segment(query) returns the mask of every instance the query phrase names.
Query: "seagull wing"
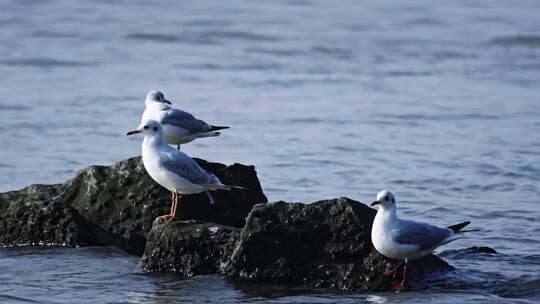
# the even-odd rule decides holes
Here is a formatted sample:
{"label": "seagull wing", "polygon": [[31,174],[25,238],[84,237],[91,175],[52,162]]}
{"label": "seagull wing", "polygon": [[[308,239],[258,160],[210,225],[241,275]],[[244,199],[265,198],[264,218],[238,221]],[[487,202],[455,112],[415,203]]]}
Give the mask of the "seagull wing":
{"label": "seagull wing", "polygon": [[163,124],[168,124],[176,126],[184,129],[188,131],[188,133],[195,133],[211,131],[212,127],[205,122],[201,120],[197,119],[191,114],[176,108],[172,108],[167,110],[161,122]]}
{"label": "seagull wing", "polygon": [[447,242],[447,239],[455,234],[450,229],[437,227],[424,223],[420,223],[412,221],[399,220],[395,228],[391,229],[391,236],[393,240],[401,244],[418,245],[420,250],[425,250],[437,247]]}
{"label": "seagull wing", "polygon": [[181,151],[173,150],[162,153],[161,164],[168,170],[180,176],[185,179],[194,184],[202,185],[209,184],[221,184],[219,180],[216,176],[209,172],[203,169],[192,159]]}

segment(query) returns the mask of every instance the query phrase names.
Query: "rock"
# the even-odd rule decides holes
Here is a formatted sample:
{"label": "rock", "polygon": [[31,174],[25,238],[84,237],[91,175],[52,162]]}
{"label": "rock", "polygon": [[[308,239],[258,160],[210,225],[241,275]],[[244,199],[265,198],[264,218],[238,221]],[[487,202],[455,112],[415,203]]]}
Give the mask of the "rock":
{"label": "rock", "polygon": [[[372,224],[376,211],[361,203],[345,198],[340,198],[308,204],[295,203],[291,204],[280,202],[255,206],[247,219],[225,271],[229,276],[256,281],[300,285],[308,287],[329,288],[344,290],[362,290],[367,291],[388,290],[392,282],[382,278],[382,272],[388,268],[395,266],[397,262],[383,257],[373,249],[370,236]],[[433,272],[454,269],[439,258],[432,255],[416,262],[417,273]]]}
{"label": "rock", "polygon": [[[232,278],[254,281],[300,286],[312,288],[330,288],[342,290],[371,291],[388,290],[397,283],[398,278],[393,282],[381,275],[386,269],[396,266],[398,262],[383,257],[374,250],[370,238],[371,225],[376,211],[358,202],[345,198],[340,198],[308,204],[280,202],[256,205],[246,220],[246,224],[242,229],[219,226],[218,232],[211,234],[208,229],[217,225],[207,223],[174,221],[166,224],[157,219],[148,237],[148,241],[143,260],[143,268],[148,271],[173,271],[184,275],[211,274],[222,274]],[[412,277],[417,278],[415,286],[423,286],[420,279],[433,272],[453,270],[450,265],[432,254],[411,263]]]}
{"label": "rock", "polygon": [[[31,186],[21,190],[0,194],[0,210],[4,216],[0,220],[2,230],[1,245],[37,244],[49,240],[57,244],[76,245],[115,245],[135,254],[142,255],[146,242],[146,236],[155,218],[170,211],[170,193],[152,180],[145,171],[140,157],[135,157],[117,163],[111,166],[90,166],[78,172],[74,178],[62,184],[42,186]],[[181,200],[178,212],[181,219],[195,219],[214,222],[225,225],[241,227],[253,205],[267,201],[262,191],[254,167],[237,164],[230,166],[195,159],[202,167],[215,174],[226,184],[241,185],[249,190],[216,191],[212,194],[217,204],[210,204],[206,195],[202,194],[185,196]],[[65,227],[59,230],[57,226],[57,221],[66,222]]]}
{"label": "rock", "polygon": [[498,254],[498,252],[494,249],[490,247],[484,246],[473,246],[466,249],[465,250],[469,252],[476,253],[485,253],[494,254]]}
{"label": "rock", "polygon": [[85,246],[96,245],[86,226],[87,222],[71,207],[55,202],[53,198],[58,194],[58,187],[54,185],[32,185],[20,190],[0,194],[0,228],[0,245],[5,246],[20,246],[24,245],[47,246],[70,246],[81,245]]}
{"label": "rock", "polygon": [[170,271],[178,273],[185,276],[220,273],[221,266],[226,260],[232,250],[231,246],[235,241],[241,229],[212,223],[203,223],[196,221],[174,221],[170,223],[166,223],[163,219],[159,218],[154,221],[153,227],[149,234],[145,252],[142,259],[143,269],[148,272],[163,271]]}

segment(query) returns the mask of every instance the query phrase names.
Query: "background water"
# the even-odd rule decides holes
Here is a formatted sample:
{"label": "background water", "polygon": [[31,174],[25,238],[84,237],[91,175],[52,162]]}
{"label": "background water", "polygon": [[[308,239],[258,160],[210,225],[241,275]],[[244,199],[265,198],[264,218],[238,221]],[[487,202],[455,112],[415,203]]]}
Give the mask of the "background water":
{"label": "background water", "polygon": [[[211,123],[232,126],[221,137],[199,140],[182,148],[190,155],[221,162],[255,164],[268,199],[306,202],[343,195],[369,203],[380,189],[393,189],[402,215],[438,224],[452,224],[469,218],[480,231],[443,248],[442,257],[458,268],[445,288],[397,294],[346,293],[239,284],[213,276],[184,279],[169,275],[143,274],[136,258],[111,248],[0,249],[0,302],[70,303],[75,302],[244,302],[255,301],[276,303],[299,302],[453,303],[458,302],[538,302],[540,298],[540,28],[539,1],[338,1],[307,0],[262,2],[246,1],[77,1],[2,0],[0,12],[0,191],[14,190],[32,183],[59,183],[73,176],[78,169],[94,164],[110,164],[140,153],[141,138],[128,138],[123,134],[138,125],[146,92],[158,88],[178,106]],[[464,255],[451,250],[473,245],[488,245],[500,251],[500,255]]]}

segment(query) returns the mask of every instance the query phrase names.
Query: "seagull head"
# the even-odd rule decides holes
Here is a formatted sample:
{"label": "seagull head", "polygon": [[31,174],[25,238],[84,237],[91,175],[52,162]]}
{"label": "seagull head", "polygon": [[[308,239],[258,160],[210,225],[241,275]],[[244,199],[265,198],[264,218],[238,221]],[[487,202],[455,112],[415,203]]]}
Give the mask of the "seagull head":
{"label": "seagull head", "polygon": [[154,120],[150,119],[141,123],[137,129],[127,132],[126,136],[127,135],[142,134],[142,135],[152,137],[157,136],[163,133],[162,127],[160,123]]}
{"label": "seagull head", "polygon": [[145,100],[145,104],[147,107],[150,103],[155,102],[162,103],[166,103],[170,105],[172,105],[172,103],[166,99],[165,98],[163,93],[159,91],[155,90],[151,90],[147,95]]}
{"label": "seagull head", "polygon": [[371,205],[372,206],[379,205],[383,208],[395,208],[395,198],[394,196],[391,192],[387,190],[383,190],[378,193],[376,199]]}

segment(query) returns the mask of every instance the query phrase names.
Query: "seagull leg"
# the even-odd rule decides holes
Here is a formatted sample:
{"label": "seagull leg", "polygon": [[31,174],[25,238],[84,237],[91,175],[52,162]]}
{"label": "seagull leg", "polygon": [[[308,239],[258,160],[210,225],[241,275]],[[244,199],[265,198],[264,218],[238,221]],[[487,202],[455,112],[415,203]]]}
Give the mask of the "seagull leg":
{"label": "seagull leg", "polygon": [[407,264],[405,261],[405,265],[403,267],[404,270],[403,277],[402,281],[397,285],[394,287],[394,291],[398,292],[404,290],[406,287],[406,280],[407,268]]}
{"label": "seagull leg", "polygon": [[179,196],[180,196],[178,192],[176,192],[175,195],[174,207],[172,208],[171,215],[172,216],[171,220],[176,217],[176,211],[178,206],[179,200]]}
{"label": "seagull leg", "polygon": [[174,217],[172,212],[175,207],[175,192],[171,192],[171,209],[170,214],[162,216],[165,220],[166,222],[170,222]]}
{"label": "seagull leg", "polygon": [[180,150],[180,144],[177,144],[177,150]]}
{"label": "seagull leg", "polygon": [[395,278],[398,270],[402,267],[405,261],[404,260],[400,262],[394,269],[385,271],[383,274],[383,276]]}

